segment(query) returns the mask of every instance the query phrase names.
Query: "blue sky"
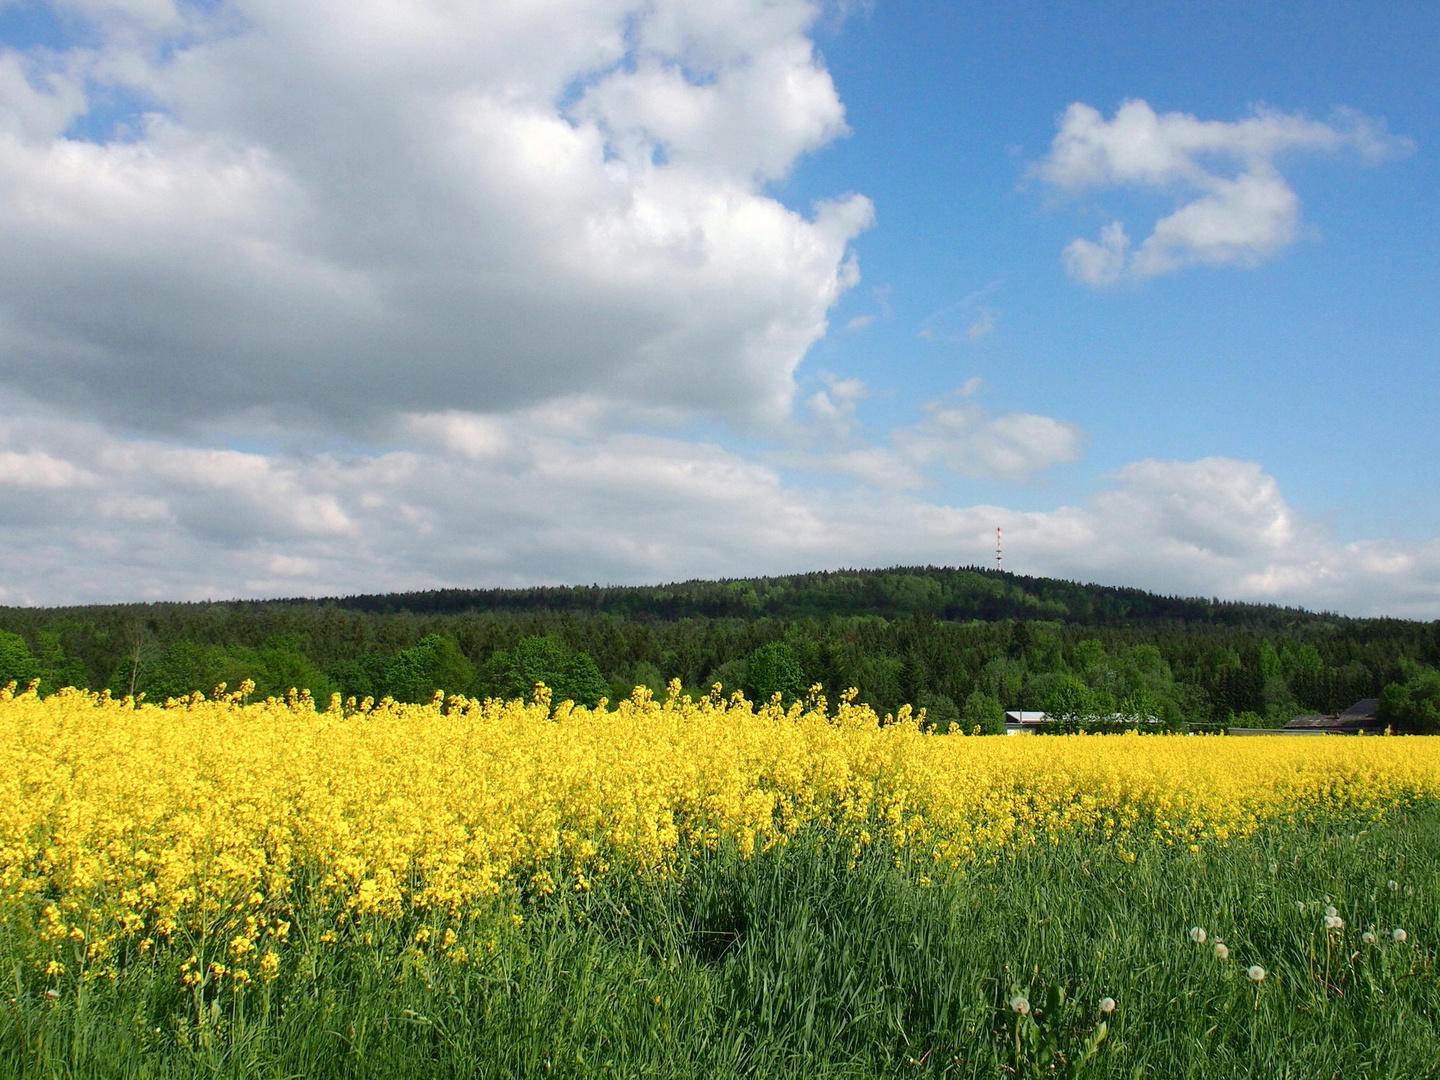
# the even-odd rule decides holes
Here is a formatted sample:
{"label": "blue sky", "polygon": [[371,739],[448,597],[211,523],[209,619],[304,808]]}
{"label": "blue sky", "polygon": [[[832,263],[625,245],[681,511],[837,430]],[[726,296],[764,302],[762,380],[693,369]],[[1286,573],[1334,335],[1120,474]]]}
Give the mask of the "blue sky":
{"label": "blue sky", "polygon": [[1026,572],[1362,613],[1440,617],[1440,498],[1435,483],[1440,200],[1440,21],[1422,5],[875,3],[825,7],[802,0],[526,0],[470,5],[372,0],[12,0],[0,3],[0,588],[0,603],[286,595],[563,581],[643,582],[861,565],[983,563],[1004,525],[1007,566]]}
{"label": "blue sky", "polygon": [[[857,334],[833,333],[812,351],[810,363],[855,373],[893,391],[877,412],[936,394],[973,375],[984,377],[987,404],[1069,418],[1089,433],[1086,457],[1008,500],[1045,508],[1076,499],[1108,470],[1140,457],[1195,458],[1217,454],[1259,461],[1280,480],[1291,503],[1330,522],[1339,538],[1385,535],[1420,540],[1440,533],[1440,487],[1431,481],[1440,453],[1440,258],[1440,182],[1432,149],[1440,142],[1440,19],[1424,4],[1107,4],[1068,8],[1047,4],[880,3],[819,40],[846,102],[852,134],[802,162],[782,193],[799,201],[852,187],[876,203],[877,224],[856,240],[866,281],[843,300],[835,321],[882,311],[872,292],[882,288],[891,313]],[[1166,202],[1117,191],[1054,204],[1026,172],[1047,151],[1062,109],[1077,100],[1110,114],[1128,97],[1207,119],[1239,120],[1261,105],[1323,119],[1338,105],[1359,109],[1416,143],[1416,151],[1374,166],[1343,155],[1297,156],[1281,166],[1300,198],[1306,234],[1259,268],[1195,267],[1132,287],[1095,292],[1066,279],[1057,254],[1069,240],[1114,215],[1141,227]],[[995,329],[978,341],[924,343],[915,337],[928,315],[984,291],[969,310],[994,309]]]}

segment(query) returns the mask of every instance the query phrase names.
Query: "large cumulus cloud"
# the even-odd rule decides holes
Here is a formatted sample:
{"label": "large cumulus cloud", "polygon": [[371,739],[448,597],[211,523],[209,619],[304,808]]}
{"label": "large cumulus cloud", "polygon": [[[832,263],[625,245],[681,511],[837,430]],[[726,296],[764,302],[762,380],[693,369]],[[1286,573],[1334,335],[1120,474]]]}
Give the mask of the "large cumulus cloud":
{"label": "large cumulus cloud", "polygon": [[[61,5],[96,44],[0,55],[0,379],[14,391],[140,424],[174,427],[245,413],[343,426],[395,411],[455,406],[487,412],[522,407],[562,394],[589,393],[661,407],[709,410],[742,422],[774,420],[789,410],[795,366],[825,327],[826,311],[855,275],[846,247],[871,216],[866,199],[848,194],[800,213],[765,193],[798,157],[845,132],[842,103],[807,34],[817,9],[805,0],[555,0],[458,5],[435,0],[233,0],[206,6],[172,0],[72,0]],[[126,101],[107,138],[78,137]]]}

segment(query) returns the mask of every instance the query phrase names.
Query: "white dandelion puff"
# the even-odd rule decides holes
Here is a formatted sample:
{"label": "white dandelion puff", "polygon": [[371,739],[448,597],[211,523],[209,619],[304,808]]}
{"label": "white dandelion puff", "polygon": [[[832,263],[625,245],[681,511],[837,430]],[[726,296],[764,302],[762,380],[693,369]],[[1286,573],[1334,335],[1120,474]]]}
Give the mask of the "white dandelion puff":
{"label": "white dandelion puff", "polygon": [[1193,942],[1203,944],[1207,939],[1207,933],[1202,927],[1194,926],[1189,930],[1189,935]]}
{"label": "white dandelion puff", "polygon": [[1403,928],[1397,928],[1392,931],[1392,936],[1395,941],[1403,943],[1408,940],[1408,934]]}
{"label": "white dandelion puff", "polygon": [[1222,942],[1216,942],[1214,948],[1214,954],[1217,959],[1223,961],[1228,959],[1230,954],[1227,946]]}
{"label": "white dandelion puff", "polygon": [[1099,1003],[1099,1010],[1103,1013],[1109,1014],[1115,1010],[1117,1004],[1114,998],[1107,996],[1101,999]]}
{"label": "white dandelion puff", "polygon": [[1362,935],[1362,942],[1366,944],[1375,944],[1377,940],[1376,935],[1370,931],[1365,931]]}
{"label": "white dandelion puff", "polygon": [[1343,929],[1345,924],[1343,918],[1335,915],[1327,915],[1324,920],[1324,927],[1328,930],[1336,930]]}
{"label": "white dandelion puff", "polygon": [[1266,976],[1266,972],[1264,968],[1258,965],[1253,965],[1247,969],[1247,974],[1250,979],[1257,983],[1263,981]]}
{"label": "white dandelion puff", "polygon": [[1022,1015],[1028,1015],[1031,1011],[1031,1006],[1028,1000],[1022,996],[1015,996],[1009,1003],[1012,1010]]}

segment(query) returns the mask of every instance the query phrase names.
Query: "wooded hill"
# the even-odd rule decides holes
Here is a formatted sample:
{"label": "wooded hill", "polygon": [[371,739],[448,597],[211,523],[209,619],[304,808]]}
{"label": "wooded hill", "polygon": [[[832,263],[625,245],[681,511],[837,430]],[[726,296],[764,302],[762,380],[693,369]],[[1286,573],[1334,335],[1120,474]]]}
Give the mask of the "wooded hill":
{"label": "wooded hill", "polygon": [[615,699],[641,684],[659,692],[675,676],[693,693],[715,684],[753,696],[793,696],[817,682],[832,696],[850,686],[883,714],[907,703],[928,708],[932,719],[992,729],[1001,708],[1043,708],[1071,715],[1156,715],[1177,724],[1278,724],[1299,711],[1331,712],[1386,691],[1422,721],[1431,707],[1440,722],[1440,622],[1350,618],[1275,606],[1180,597],[974,568],[907,567],[635,587],[589,586],[440,591],[321,599],[103,605],[62,608],[0,608],[0,683],[40,678],[42,691],[65,684],[147,694],[151,700],[253,679],[260,695],[304,687],[322,702],[332,693],[425,701],[435,689],[478,696],[524,694],[536,680],[575,700]]}

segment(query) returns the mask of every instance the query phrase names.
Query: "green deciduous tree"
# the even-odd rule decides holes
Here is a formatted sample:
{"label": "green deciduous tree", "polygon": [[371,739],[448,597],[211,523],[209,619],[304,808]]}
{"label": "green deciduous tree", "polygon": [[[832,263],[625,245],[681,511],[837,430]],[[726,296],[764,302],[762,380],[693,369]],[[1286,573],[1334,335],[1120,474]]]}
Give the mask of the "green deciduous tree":
{"label": "green deciduous tree", "polygon": [[24,691],[30,681],[41,678],[43,673],[40,662],[33,656],[25,641],[18,634],[0,631],[0,688],[13,681],[18,691]]}
{"label": "green deciduous tree", "polygon": [[61,643],[61,633],[57,630],[42,630],[37,633],[38,647],[36,659],[41,671],[41,693],[50,693],[63,687],[83,687],[86,682],[85,666],[81,660],[67,655]]}
{"label": "green deciduous tree", "polygon": [[1102,691],[1096,691],[1074,676],[1066,675],[1054,681],[1039,702],[1051,722],[1068,728],[1087,729],[1100,724],[1112,723],[1116,705],[1113,697]]}
{"label": "green deciduous tree", "polygon": [[920,694],[916,704],[925,711],[924,728],[945,734],[961,724],[961,712],[959,706],[948,696],[937,692],[927,691]]}
{"label": "green deciduous tree", "polygon": [[1421,734],[1440,734],[1440,672],[1427,668],[1413,671],[1405,683],[1391,683],[1383,689],[1376,715],[1377,722],[1399,731]]}
{"label": "green deciduous tree", "polygon": [[767,701],[774,693],[779,693],[783,703],[787,705],[803,696],[806,689],[803,673],[789,645],[784,642],[772,642],[755,649],[746,659],[746,688],[752,699],[760,702]]}
{"label": "green deciduous tree", "polygon": [[132,682],[136,693],[144,693],[149,700],[156,701],[187,696],[197,691],[208,695],[218,683],[225,682],[233,684],[248,676],[253,667],[226,655],[223,649],[185,640],[173,642],[148,660],[142,659],[137,665],[131,656],[123,659],[112,676],[111,689],[118,693],[129,693]]}
{"label": "green deciduous tree", "polygon": [[1004,734],[1005,710],[998,698],[980,689],[976,689],[967,697],[961,710],[960,725],[967,733],[978,727],[980,734]]}
{"label": "green deciduous tree", "polygon": [[533,635],[522,638],[513,649],[497,652],[485,666],[481,679],[493,695],[507,699],[529,699],[537,682],[550,688],[553,702],[568,700],[591,707],[610,694],[610,688],[592,657],[586,652],[572,649],[563,641],[548,635]]}

